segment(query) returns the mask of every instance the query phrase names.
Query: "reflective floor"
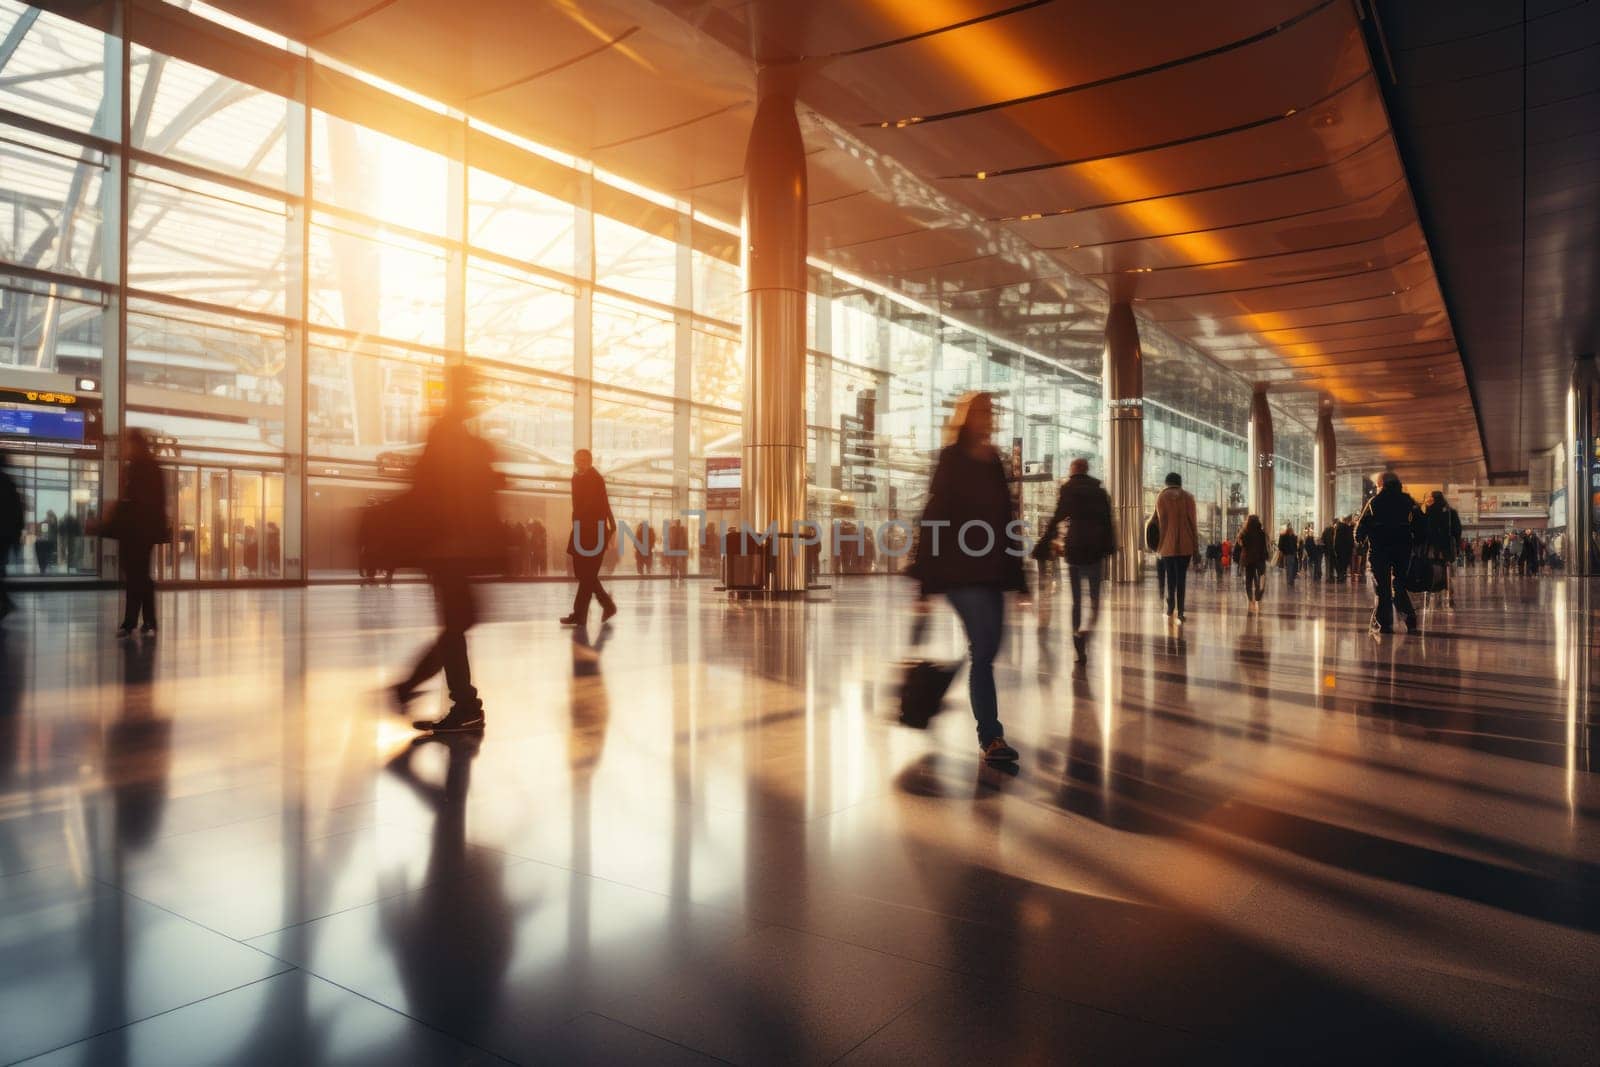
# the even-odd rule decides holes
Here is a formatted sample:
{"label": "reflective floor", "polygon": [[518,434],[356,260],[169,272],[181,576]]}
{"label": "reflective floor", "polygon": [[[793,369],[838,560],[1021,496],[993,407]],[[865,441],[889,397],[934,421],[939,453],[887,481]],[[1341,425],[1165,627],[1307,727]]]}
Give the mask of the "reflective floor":
{"label": "reflective floor", "polygon": [[[1157,613],[1152,586],[1114,591],[1087,669],[1074,670],[1061,602],[1016,613],[998,671],[1004,722],[1023,758],[1015,775],[979,766],[962,682],[926,734],[894,726],[896,666],[909,639],[910,589],[896,578],[843,579],[825,602],[729,605],[705,584],[619,583],[616,624],[585,635],[555,626],[571,591],[558,585],[490,586],[471,648],[490,723],[482,740],[417,741],[380,696],[431,630],[424,587],[163,592],[161,638],[118,644],[110,593],[28,594],[4,628],[0,741],[0,1060],[48,1063],[930,1063],[1467,1061],[1593,1063],[1600,1037],[1600,776],[1596,772],[1600,582],[1465,577],[1455,610],[1428,609],[1422,634],[1370,639],[1360,588],[1272,585],[1262,614],[1247,616],[1239,583],[1193,577],[1188,626],[1176,634]],[[955,620],[941,611],[933,648],[958,654]]]}

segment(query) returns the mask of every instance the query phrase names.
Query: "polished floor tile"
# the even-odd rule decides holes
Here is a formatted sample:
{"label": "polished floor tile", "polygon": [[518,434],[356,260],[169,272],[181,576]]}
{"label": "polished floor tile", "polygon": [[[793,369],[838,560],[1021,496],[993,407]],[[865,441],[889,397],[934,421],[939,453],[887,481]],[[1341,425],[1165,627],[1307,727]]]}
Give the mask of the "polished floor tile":
{"label": "polished floor tile", "polygon": [[[605,630],[561,630],[568,586],[486,585],[471,654],[490,723],[482,739],[417,740],[383,695],[430,634],[434,614],[425,586],[163,592],[160,639],[117,643],[109,593],[28,594],[0,632],[0,1063],[473,1063],[1334,1062],[1354,1059],[1589,1064],[1600,1041],[1600,777],[1596,773],[1600,587],[1574,580],[1462,576],[1455,606],[1427,605],[1421,633],[1372,638],[1360,587],[1273,582],[1261,614],[1247,614],[1238,581],[1193,576],[1187,626],[1166,622],[1149,587],[1111,588],[1086,668],[1074,666],[1061,594],[1014,608],[997,670],[1002,716],[1023,760],[1010,772],[979,764],[962,680],[926,733],[896,726],[898,665],[912,654],[957,659],[960,627],[941,609],[924,651],[909,649],[911,590],[898,578],[849,579],[808,603],[727,602],[704,583],[618,583],[622,615]],[[442,711],[433,688],[411,710]]]}

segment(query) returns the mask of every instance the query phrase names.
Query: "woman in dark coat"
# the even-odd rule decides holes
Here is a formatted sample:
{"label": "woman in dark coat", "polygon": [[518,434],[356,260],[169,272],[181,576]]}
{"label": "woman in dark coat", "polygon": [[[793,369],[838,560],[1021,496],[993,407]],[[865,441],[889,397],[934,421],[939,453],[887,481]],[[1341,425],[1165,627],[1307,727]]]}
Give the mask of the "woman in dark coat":
{"label": "woman in dark coat", "polygon": [[921,523],[911,574],[920,581],[924,607],[929,596],[943,593],[959,616],[968,637],[971,660],[969,690],[982,758],[995,763],[1015,762],[1018,753],[1006,743],[998,712],[993,663],[1003,640],[1006,591],[1026,592],[1019,541],[1024,535],[1001,458],[990,440],[994,427],[993,398],[986,392],[971,393],[958,401],[946,434],[947,444],[939,456]]}
{"label": "woman in dark coat", "polygon": [[154,635],[157,631],[154,582],[151,577],[151,548],[167,540],[167,509],[164,479],[143,431],[131,427],[125,432],[124,443],[127,459],[123,474],[123,492],[113,518],[113,533],[119,544],[126,591],[125,613],[116,636],[127,638],[143,618],[142,633]]}
{"label": "woman in dark coat", "polygon": [[1267,560],[1268,542],[1260,517],[1251,513],[1247,518],[1238,536],[1240,562],[1244,571],[1245,585],[1250,611],[1258,611],[1263,585],[1263,576]]}

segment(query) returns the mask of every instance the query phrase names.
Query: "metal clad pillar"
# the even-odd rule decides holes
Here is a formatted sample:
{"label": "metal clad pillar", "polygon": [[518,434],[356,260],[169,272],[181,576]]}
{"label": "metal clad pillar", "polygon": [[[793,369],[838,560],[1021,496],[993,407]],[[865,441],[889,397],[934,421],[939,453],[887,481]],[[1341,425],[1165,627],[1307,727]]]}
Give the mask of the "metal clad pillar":
{"label": "metal clad pillar", "polygon": [[1136,321],[1129,303],[1119,302],[1111,306],[1106,323],[1103,363],[1103,378],[1107,420],[1107,476],[1113,508],[1119,550],[1111,559],[1111,578],[1117,581],[1134,581],[1140,577],[1145,519],[1142,500],[1143,466],[1142,354]]}
{"label": "metal clad pillar", "polygon": [[806,586],[803,554],[794,550],[793,533],[806,508],[806,423],[805,419],[807,190],[805,154],[792,89],[769,67],[758,75],[758,104],[747,147],[742,218],[742,261],[746,289],[743,339],[747,365],[745,397],[741,521],[759,533],[775,524],[781,538],[771,562],[773,592],[802,594]]}
{"label": "metal clad pillar", "polygon": [[1567,545],[1568,573],[1577,576],[1600,576],[1600,446],[1600,376],[1600,371],[1593,353],[1575,359],[1569,383],[1567,398],[1567,446],[1569,453],[1566,473],[1568,523]]}
{"label": "metal clad pillar", "polygon": [[1250,464],[1249,510],[1259,516],[1270,541],[1276,537],[1277,531],[1274,513],[1275,480],[1274,475],[1274,435],[1272,415],[1264,387],[1257,386],[1251,400],[1249,427],[1249,460]]}
{"label": "metal clad pillar", "polygon": [[1332,419],[1331,403],[1325,402],[1320,406],[1315,438],[1314,457],[1314,522],[1318,534],[1331,523],[1336,513],[1337,444]]}

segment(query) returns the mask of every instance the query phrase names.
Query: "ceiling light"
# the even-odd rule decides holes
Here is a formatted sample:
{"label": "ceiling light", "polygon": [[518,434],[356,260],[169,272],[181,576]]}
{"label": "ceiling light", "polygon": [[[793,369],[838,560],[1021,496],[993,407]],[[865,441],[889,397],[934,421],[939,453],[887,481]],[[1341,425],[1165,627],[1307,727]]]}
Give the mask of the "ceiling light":
{"label": "ceiling light", "polygon": [[977,180],[985,180],[987,177],[987,171],[980,171],[976,173]]}

